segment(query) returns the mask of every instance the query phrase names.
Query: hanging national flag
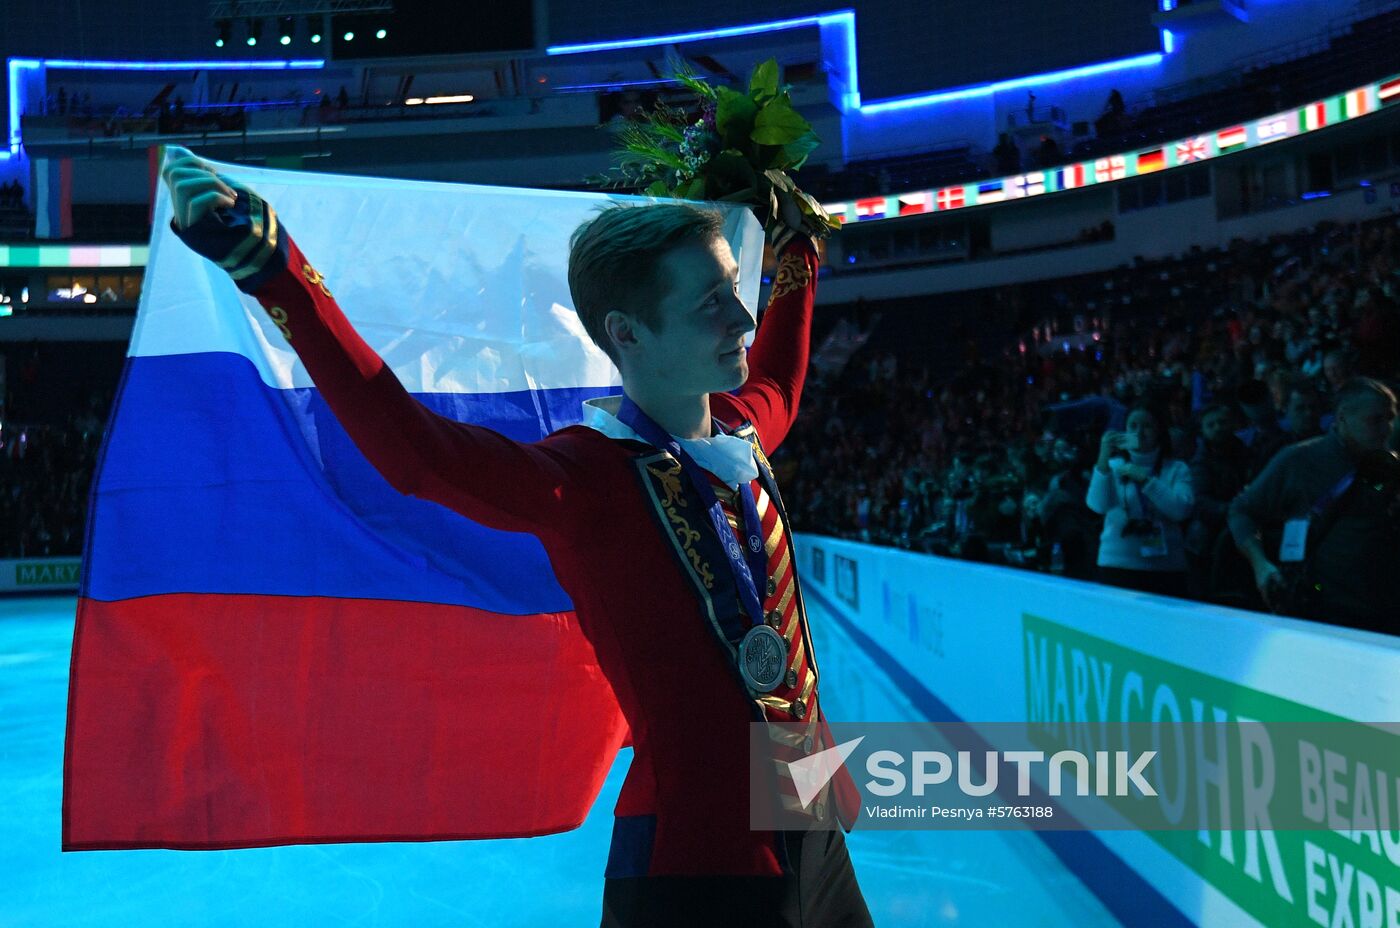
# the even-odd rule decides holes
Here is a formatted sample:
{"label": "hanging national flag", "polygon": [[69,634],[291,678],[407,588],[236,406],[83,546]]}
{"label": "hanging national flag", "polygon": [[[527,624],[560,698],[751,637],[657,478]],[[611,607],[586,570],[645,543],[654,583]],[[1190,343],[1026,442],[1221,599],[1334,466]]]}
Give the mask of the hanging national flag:
{"label": "hanging national flag", "polygon": [[[63,786],[62,846],[65,850],[146,847],[217,848],[358,841],[451,840],[562,832],[583,822],[628,731],[620,709],[538,536],[492,528],[393,485],[358,448],[290,346],[280,321],[174,236],[168,192],[162,184],[136,323],[93,483],[74,634]],[[432,414],[529,443],[583,419],[582,401],[620,392],[617,370],[585,337],[565,283],[571,231],[616,196],[289,172],[218,163],[215,169],[265,196],[320,269],[301,268],[307,281],[329,280],[356,338],[384,361],[364,378],[394,378]],[[757,306],[764,234],[749,210],[721,203],[746,306]]]}
{"label": "hanging national flag", "polygon": [[1209,139],[1205,137],[1195,137],[1176,143],[1176,160],[1179,165],[1207,159],[1210,155],[1209,148]]}
{"label": "hanging national flag", "polygon": [[929,191],[899,195],[899,216],[921,214],[933,211],[933,194]]}
{"label": "hanging national flag", "polygon": [[1371,106],[1368,91],[1365,87],[1347,93],[1342,97],[1344,110],[1344,118],[1351,119],[1371,112]]}
{"label": "hanging national flag", "polygon": [[1166,167],[1164,149],[1157,149],[1138,153],[1136,169],[1138,174],[1146,174],[1161,170]]}
{"label": "hanging national flag", "polygon": [[1217,149],[1221,153],[1237,150],[1244,147],[1248,141],[1247,129],[1243,126],[1238,126],[1219,131],[1215,134]]}
{"label": "hanging national flag", "polygon": [[72,160],[67,158],[45,158],[37,157],[32,159],[32,203],[35,215],[35,237],[42,239],[66,239],[72,237]]}
{"label": "hanging national flag", "polygon": [[1034,172],[1029,174],[1013,176],[1008,191],[1009,196],[1013,198],[1019,198],[1037,195],[1045,193],[1045,176],[1043,172]]}
{"label": "hanging national flag", "polygon": [[1303,107],[1299,112],[1301,127],[1303,131],[1312,131],[1328,125],[1327,107],[1325,102],[1316,102]]}
{"label": "hanging national flag", "polygon": [[936,198],[937,210],[947,210],[959,208],[965,206],[965,188],[961,186],[942,188],[937,191]]}
{"label": "hanging national flag", "polygon": [[1255,128],[1257,140],[1261,143],[1267,143],[1290,137],[1297,134],[1296,113],[1277,115],[1258,122]]}
{"label": "hanging national flag", "polygon": [[829,216],[840,224],[843,224],[848,221],[849,215],[850,204],[843,202],[822,204],[823,209],[827,212]]}
{"label": "hanging national flag", "polygon": [[1126,161],[1122,154],[1098,159],[1094,162],[1095,181],[1099,183],[1121,179],[1126,175]]}
{"label": "hanging national flag", "polygon": [[980,184],[977,189],[977,204],[988,204],[1003,201],[1006,196],[1002,180]]}
{"label": "hanging national flag", "polygon": [[1086,186],[1086,178],[1085,167],[1083,163],[1077,163],[1058,169],[1056,175],[1058,189],[1064,190]]}
{"label": "hanging national flag", "polygon": [[880,219],[885,217],[887,208],[887,200],[884,196],[855,200],[855,209],[857,221]]}
{"label": "hanging national flag", "polygon": [[1380,84],[1378,88],[1378,98],[1382,106],[1386,106],[1400,101],[1400,78],[1395,78]]}

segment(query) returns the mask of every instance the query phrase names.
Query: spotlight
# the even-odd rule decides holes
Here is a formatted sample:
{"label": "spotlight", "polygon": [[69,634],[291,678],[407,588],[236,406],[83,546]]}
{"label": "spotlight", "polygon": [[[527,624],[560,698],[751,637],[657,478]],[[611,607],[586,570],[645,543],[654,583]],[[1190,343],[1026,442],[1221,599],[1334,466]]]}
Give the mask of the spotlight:
{"label": "spotlight", "polygon": [[262,29],[262,23],[260,19],[250,18],[246,20],[248,33],[246,43],[250,46],[256,46],[261,35]]}
{"label": "spotlight", "polygon": [[313,44],[319,44],[322,38],[321,31],[322,17],[318,16],[306,16],[306,25],[309,41]]}
{"label": "spotlight", "polygon": [[387,30],[381,27],[376,33],[376,39],[382,40],[386,38],[387,34]]}
{"label": "spotlight", "polygon": [[353,41],[355,37],[355,33],[352,31],[346,31],[343,36],[344,41],[348,42]]}
{"label": "spotlight", "polygon": [[217,37],[215,41],[215,47],[222,48],[231,43],[231,37],[232,25],[230,20],[224,19],[216,21]]}
{"label": "spotlight", "polygon": [[289,16],[284,16],[279,18],[279,43],[284,46],[291,44],[295,29],[295,17]]}

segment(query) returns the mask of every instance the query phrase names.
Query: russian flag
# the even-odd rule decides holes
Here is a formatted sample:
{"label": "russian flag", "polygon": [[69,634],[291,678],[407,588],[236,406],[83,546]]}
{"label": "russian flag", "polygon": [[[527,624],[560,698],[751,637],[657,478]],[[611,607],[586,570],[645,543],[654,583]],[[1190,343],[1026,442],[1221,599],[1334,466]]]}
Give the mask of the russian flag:
{"label": "russian flag", "polygon": [[[616,700],[536,537],[484,528],[439,505],[398,493],[369,465],[331,413],[272,319],[218,268],[188,250],[169,230],[170,202],[162,185],[140,308],[91,493],[73,650],[64,774],[62,845],[67,850],[151,847],[202,849],[321,842],[485,838],[562,832],[583,822],[627,733]],[[610,196],[285,172],[222,164],[219,170],[266,196],[322,272],[352,324],[415,396],[437,413],[529,441],[581,420],[582,400],[621,392],[616,368],[587,339],[567,289],[568,235]],[[741,297],[752,310],[758,303],[764,233],[747,208],[718,204],[728,214],[727,233],[741,268]]]}

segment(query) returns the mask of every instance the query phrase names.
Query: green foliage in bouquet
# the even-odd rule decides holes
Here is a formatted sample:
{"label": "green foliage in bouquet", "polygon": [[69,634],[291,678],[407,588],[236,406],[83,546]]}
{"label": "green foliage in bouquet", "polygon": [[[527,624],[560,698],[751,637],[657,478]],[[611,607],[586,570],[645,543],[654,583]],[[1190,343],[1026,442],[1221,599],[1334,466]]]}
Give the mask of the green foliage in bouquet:
{"label": "green foliage in bouquet", "polygon": [[648,196],[744,203],[753,206],[767,230],[780,218],[779,193],[791,198],[802,212],[805,231],[820,238],[839,227],[815,199],[798,189],[787,172],[799,169],[820,143],[808,122],[793,108],[788,85],[779,85],[777,60],[769,59],[755,67],[745,92],[708,83],[682,62],[672,63],[673,77],[701,98],[698,118],[661,102],[641,122],[629,123],[619,132],[615,173],[588,178],[603,187],[628,187]]}

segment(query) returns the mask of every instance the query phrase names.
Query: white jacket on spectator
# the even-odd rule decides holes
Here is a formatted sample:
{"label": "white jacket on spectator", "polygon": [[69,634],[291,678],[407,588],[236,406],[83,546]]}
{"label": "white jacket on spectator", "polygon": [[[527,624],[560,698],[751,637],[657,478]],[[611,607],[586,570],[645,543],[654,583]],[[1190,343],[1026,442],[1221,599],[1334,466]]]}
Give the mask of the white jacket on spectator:
{"label": "white jacket on spectator", "polygon": [[[1093,511],[1105,517],[1098,557],[1098,566],[1150,571],[1181,571],[1187,568],[1184,552],[1182,525],[1190,516],[1194,503],[1189,466],[1187,462],[1170,458],[1164,461],[1159,472],[1142,485],[1125,481],[1117,475],[1127,462],[1118,457],[1109,460],[1110,475],[1094,467],[1086,496],[1086,505]],[[1141,537],[1123,538],[1123,527],[1134,517],[1163,522],[1166,547],[1166,556],[1143,557],[1143,541]],[[1151,470],[1156,466],[1158,451],[1146,454],[1132,453],[1133,462]]]}

